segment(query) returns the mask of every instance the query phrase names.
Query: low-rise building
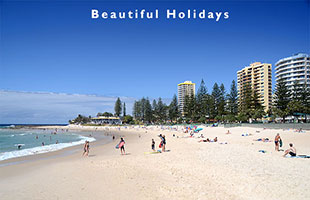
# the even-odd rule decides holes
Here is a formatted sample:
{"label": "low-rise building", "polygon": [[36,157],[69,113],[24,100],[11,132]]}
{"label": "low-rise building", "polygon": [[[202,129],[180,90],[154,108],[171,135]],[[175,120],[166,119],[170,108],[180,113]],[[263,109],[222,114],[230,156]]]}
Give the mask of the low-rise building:
{"label": "low-rise building", "polygon": [[98,116],[100,117],[95,117],[91,118],[91,123],[93,124],[102,125],[106,124],[109,125],[118,125],[122,124],[122,122],[120,118],[118,117],[112,117]]}

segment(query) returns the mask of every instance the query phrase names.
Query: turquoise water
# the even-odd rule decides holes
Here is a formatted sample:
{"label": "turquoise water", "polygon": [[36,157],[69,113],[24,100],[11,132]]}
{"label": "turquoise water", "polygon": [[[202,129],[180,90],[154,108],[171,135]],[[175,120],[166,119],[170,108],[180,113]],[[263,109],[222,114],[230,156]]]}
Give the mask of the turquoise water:
{"label": "turquoise water", "polygon": [[[41,130],[19,129],[11,129],[2,127],[0,130],[0,160],[4,160],[12,158],[17,157],[36,154],[48,152],[57,150],[74,145],[83,144],[86,140],[90,141],[94,141],[94,138],[81,136],[78,132],[68,132],[65,130],[58,130],[55,135],[55,130]],[[20,146],[20,149],[17,147]]]}

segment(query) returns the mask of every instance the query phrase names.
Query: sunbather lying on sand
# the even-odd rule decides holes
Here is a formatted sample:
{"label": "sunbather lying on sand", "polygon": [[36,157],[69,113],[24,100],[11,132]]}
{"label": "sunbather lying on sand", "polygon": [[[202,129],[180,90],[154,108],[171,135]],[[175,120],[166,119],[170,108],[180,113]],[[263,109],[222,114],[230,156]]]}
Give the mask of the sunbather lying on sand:
{"label": "sunbather lying on sand", "polygon": [[198,141],[199,142],[210,142],[209,138],[206,139]]}
{"label": "sunbather lying on sand", "polygon": [[270,142],[272,141],[268,139],[270,138],[259,138],[257,139],[252,140],[255,141],[261,141],[266,142]]}
{"label": "sunbather lying on sand", "polygon": [[213,140],[210,140],[208,137],[207,139],[198,141],[199,142],[217,142],[218,140],[216,136]]}

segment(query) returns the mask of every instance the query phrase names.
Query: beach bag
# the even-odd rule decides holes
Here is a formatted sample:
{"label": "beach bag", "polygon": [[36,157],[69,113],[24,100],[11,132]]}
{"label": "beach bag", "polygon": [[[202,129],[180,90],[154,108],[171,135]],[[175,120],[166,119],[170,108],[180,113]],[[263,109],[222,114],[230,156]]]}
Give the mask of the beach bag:
{"label": "beach bag", "polygon": [[162,141],[159,145],[159,148],[163,147],[162,146]]}

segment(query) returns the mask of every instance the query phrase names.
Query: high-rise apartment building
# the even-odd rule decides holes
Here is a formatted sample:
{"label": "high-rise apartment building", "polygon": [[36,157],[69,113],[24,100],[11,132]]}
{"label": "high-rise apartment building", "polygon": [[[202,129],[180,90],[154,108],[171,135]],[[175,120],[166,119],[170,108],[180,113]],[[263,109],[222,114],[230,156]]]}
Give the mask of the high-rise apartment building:
{"label": "high-rise apartment building", "polygon": [[195,94],[195,83],[193,83],[190,81],[186,81],[183,83],[178,84],[178,103],[180,111],[182,114],[182,115],[184,114],[184,110],[185,96],[194,96]]}
{"label": "high-rise apartment building", "polygon": [[288,89],[292,89],[296,81],[299,86],[306,84],[309,88],[310,86],[310,59],[309,55],[300,53],[289,57],[281,59],[275,64],[276,66],[276,81],[278,84],[279,80],[281,80],[285,82]]}
{"label": "high-rise apartment building", "polygon": [[248,85],[251,87],[252,91],[256,93],[259,97],[259,101],[264,107],[265,112],[269,110],[271,108],[272,104],[272,81],[271,77],[272,75],[271,68],[271,64],[263,63],[259,62],[255,62],[237,72],[238,84],[238,93],[239,101],[243,97],[245,90],[246,86]]}

